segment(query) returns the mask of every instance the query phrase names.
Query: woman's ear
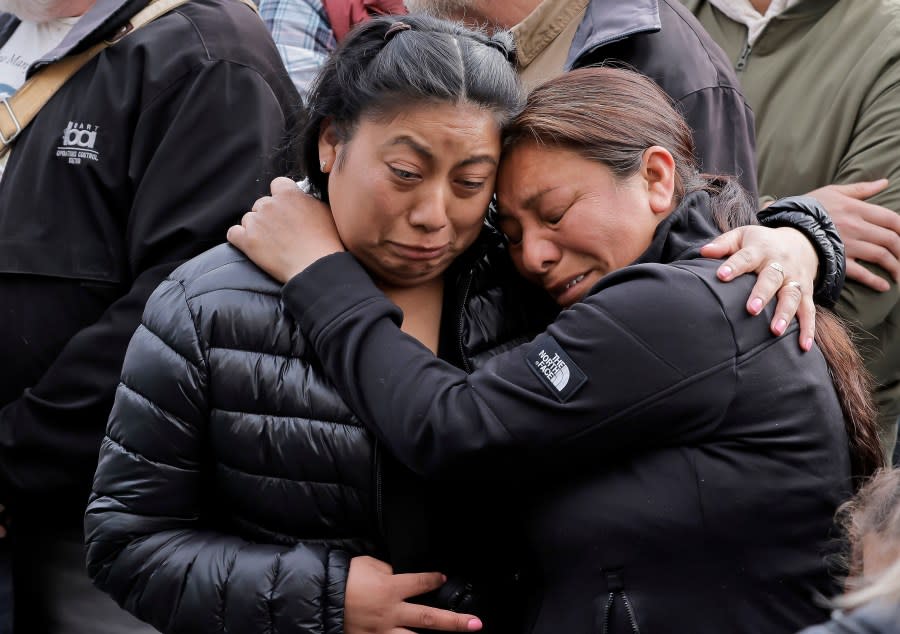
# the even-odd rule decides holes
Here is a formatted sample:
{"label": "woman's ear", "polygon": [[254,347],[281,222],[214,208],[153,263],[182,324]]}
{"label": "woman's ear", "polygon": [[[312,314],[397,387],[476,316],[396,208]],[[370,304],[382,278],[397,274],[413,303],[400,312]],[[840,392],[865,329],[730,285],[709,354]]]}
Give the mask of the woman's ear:
{"label": "woman's ear", "polygon": [[319,156],[320,168],[323,173],[329,173],[334,167],[337,159],[339,148],[342,145],[341,136],[336,125],[331,117],[325,117],[320,125],[319,142]]}
{"label": "woman's ear", "polygon": [[648,191],[650,208],[656,214],[667,214],[675,208],[675,161],[670,152],[661,146],[653,146],[644,151],[642,158],[641,174],[645,181]]}

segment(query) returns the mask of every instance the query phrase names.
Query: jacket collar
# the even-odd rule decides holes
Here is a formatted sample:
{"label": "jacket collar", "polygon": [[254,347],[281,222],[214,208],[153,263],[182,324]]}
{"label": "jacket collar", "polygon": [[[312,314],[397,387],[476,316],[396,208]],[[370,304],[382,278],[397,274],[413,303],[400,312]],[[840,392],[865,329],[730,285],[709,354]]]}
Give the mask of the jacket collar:
{"label": "jacket collar", "polygon": [[712,217],[709,193],[703,191],[689,193],[676,209],[658,225],[650,246],[633,264],[666,263],[698,257],[700,248],[721,233]]}
{"label": "jacket collar", "polygon": [[[29,77],[40,68],[69,55],[86,49],[104,37],[108,37],[141,9],[148,4],[148,0],[97,0],[93,7],[81,17],[58,46],[34,62],[29,69],[27,75]],[[20,22],[15,16],[7,13],[0,15],[0,46],[6,43]]]}
{"label": "jacket collar", "polygon": [[[822,15],[832,8],[832,6],[839,0],[802,0],[792,5],[777,16],[777,20],[798,19],[805,19]],[[703,5],[710,5],[721,13],[726,14],[718,5],[722,3],[707,0],[682,0],[682,2],[695,16]]]}
{"label": "jacket collar", "polygon": [[640,33],[658,32],[661,28],[658,0],[632,0],[626,3],[615,0],[592,0],[573,40],[565,66],[568,71],[574,67],[578,59],[595,49]]}

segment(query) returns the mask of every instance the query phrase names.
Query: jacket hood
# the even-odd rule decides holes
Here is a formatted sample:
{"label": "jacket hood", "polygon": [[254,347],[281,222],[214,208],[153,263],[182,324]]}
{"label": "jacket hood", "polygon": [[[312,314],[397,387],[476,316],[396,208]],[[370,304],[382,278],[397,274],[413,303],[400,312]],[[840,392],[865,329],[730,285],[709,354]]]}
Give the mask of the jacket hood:
{"label": "jacket hood", "polygon": [[597,48],[639,33],[658,32],[661,28],[658,0],[636,0],[626,3],[609,0],[591,0],[584,18],[579,26],[573,39],[565,65],[566,70],[572,70],[578,59]]}

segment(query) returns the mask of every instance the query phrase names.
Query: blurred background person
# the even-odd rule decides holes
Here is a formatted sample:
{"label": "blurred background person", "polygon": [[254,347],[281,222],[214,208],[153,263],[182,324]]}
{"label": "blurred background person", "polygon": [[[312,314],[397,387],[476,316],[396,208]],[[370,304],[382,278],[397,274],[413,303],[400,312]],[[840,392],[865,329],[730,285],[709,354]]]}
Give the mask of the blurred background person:
{"label": "blurred background person", "polygon": [[366,21],[377,15],[396,15],[405,14],[406,10],[402,0],[261,0],[259,4],[260,12],[266,24],[270,29],[279,52],[294,83],[301,96],[306,98],[310,85],[328,56],[355,25]]}
{"label": "blurred background person", "polygon": [[[294,121],[298,98],[263,23],[249,6],[234,0],[191,0],[102,50],[67,81],[12,144],[0,181],[0,458],[0,501],[7,509],[17,633],[116,634],[147,629],[92,586],[84,568],[82,517],[126,348],[149,294],[178,264],[221,241],[223,233],[263,191],[260,174],[282,174],[288,166],[277,150]],[[148,0],[8,0],[0,3],[0,80],[10,92],[41,69],[119,33]]]}
{"label": "blurred background person", "polygon": [[881,471],[873,477],[842,510],[843,526],[848,542],[850,575],[846,594],[834,602],[844,610],[835,614],[829,623],[804,630],[803,634],[896,634],[900,629],[900,469]]}
{"label": "blurred background person", "polygon": [[487,0],[406,0],[410,11],[423,11],[441,17],[511,30],[517,46],[516,58],[521,77],[529,88],[566,71],[594,64],[623,64],[653,79],[672,99],[692,129],[702,172],[736,176],[744,188],[751,192],[756,191],[753,115],[742,94],[730,63],[719,48],[699,26],[693,16],[675,0],[635,0],[627,2],[612,0],[517,0],[502,2]]}
{"label": "blurred background person", "polygon": [[900,406],[900,239],[900,33],[900,3],[896,0],[684,0],[715,41],[725,50],[756,117],[759,193],[769,199],[807,192],[824,204],[845,242],[847,257],[847,280],[835,310],[855,327],[856,341],[875,380],[881,437],[888,458],[894,449]]}

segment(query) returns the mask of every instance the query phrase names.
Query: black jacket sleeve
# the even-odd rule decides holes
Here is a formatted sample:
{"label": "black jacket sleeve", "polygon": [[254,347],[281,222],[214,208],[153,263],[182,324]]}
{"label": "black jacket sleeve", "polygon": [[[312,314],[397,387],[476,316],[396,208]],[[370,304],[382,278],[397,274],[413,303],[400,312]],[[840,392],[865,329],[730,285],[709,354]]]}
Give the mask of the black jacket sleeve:
{"label": "black jacket sleeve", "polygon": [[338,634],[343,631],[343,601],[350,556],[319,542],[284,545],[257,544],[210,528],[203,504],[211,504],[207,425],[209,420],[207,360],[180,282],[168,279],[150,298],[143,322],[129,345],[116,398],[101,451],[85,523],[88,572],[96,584],[129,611],[164,632],[194,634],[228,631],[250,634],[269,632]]}
{"label": "black jacket sleeve", "polygon": [[[609,276],[598,293],[566,310],[536,340],[495,357],[470,376],[439,359],[398,329],[399,310],[376,289],[366,273],[350,254],[336,254],[319,261],[284,286],[284,301],[310,339],[327,375],[350,406],[405,465],[426,475],[475,475],[485,469],[531,470],[537,461],[564,461],[575,455],[599,457],[703,438],[717,427],[734,392],[735,341],[720,304],[695,274],[671,266],[640,265]],[[560,351],[569,357],[564,374],[556,375],[553,356]],[[565,384],[565,394],[554,386]]]}
{"label": "black jacket sleeve", "polygon": [[122,139],[132,146],[129,169],[131,182],[108,185],[133,189],[132,207],[107,212],[122,217],[131,287],[93,324],[77,333],[66,345],[40,380],[20,397],[0,408],[0,492],[18,495],[58,490],[75,484],[86,492],[113,397],[126,347],[139,322],[144,303],[155,287],[180,263],[224,239],[225,232],[266,188],[268,182],[263,175],[274,171],[275,150],[282,141],[286,124],[284,110],[267,82],[252,68],[225,62],[211,62],[194,69],[140,115],[132,139]]}

